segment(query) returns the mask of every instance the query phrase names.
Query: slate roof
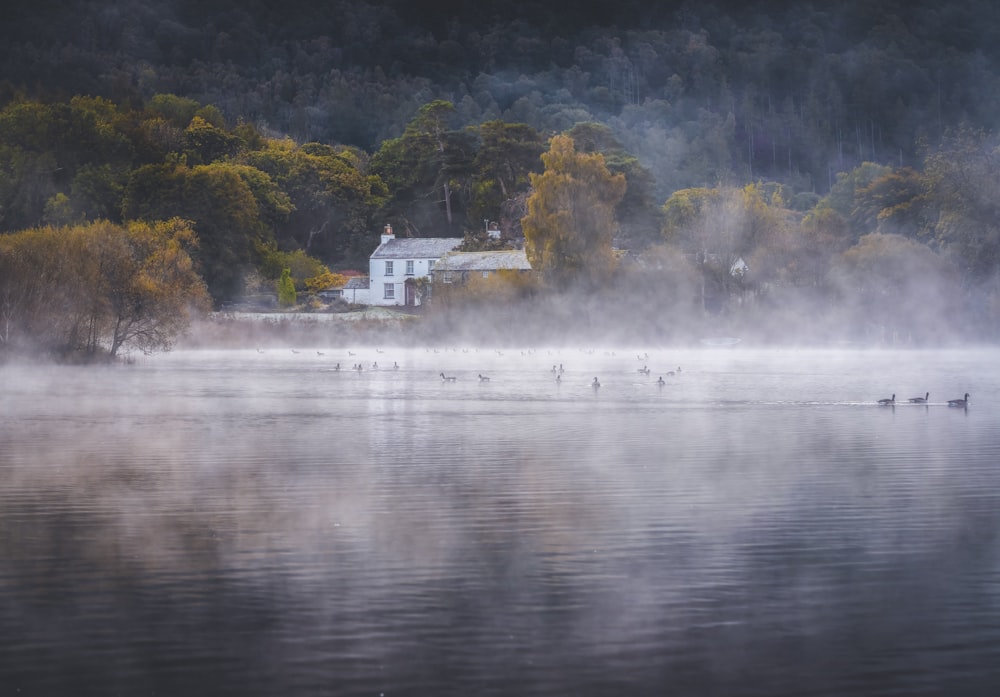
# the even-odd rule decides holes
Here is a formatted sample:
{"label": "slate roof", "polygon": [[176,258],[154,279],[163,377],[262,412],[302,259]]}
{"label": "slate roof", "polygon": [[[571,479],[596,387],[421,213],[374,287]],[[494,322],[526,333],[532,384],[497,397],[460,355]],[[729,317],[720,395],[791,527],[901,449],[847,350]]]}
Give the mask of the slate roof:
{"label": "slate roof", "polygon": [[521,250],[488,251],[476,252],[451,252],[441,257],[435,267],[435,271],[478,271],[507,270],[531,270],[525,251]]}
{"label": "slate roof", "polygon": [[462,243],[462,238],[402,238],[390,240],[380,245],[371,255],[371,259],[437,259]]}
{"label": "slate roof", "polygon": [[369,289],[369,282],[370,280],[368,276],[362,276],[358,277],[352,277],[344,284],[343,289],[347,290],[350,289]]}

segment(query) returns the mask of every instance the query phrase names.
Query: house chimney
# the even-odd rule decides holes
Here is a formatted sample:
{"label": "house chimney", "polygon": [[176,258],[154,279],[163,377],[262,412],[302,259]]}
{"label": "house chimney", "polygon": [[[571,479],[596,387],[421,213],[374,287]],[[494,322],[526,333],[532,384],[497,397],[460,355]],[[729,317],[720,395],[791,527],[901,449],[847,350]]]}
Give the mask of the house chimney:
{"label": "house chimney", "polygon": [[381,237],[381,243],[384,244],[389,241],[394,239],[394,234],[392,230],[391,224],[386,223]]}

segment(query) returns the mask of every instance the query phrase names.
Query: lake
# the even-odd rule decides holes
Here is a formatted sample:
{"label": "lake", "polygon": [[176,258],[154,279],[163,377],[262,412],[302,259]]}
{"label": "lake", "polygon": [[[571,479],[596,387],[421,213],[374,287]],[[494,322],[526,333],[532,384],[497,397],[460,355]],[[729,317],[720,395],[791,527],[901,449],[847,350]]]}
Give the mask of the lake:
{"label": "lake", "polygon": [[[998,350],[909,351],[722,348],[360,348],[176,351],[113,367],[0,366],[0,695],[728,695],[995,695],[1000,686],[1000,357]],[[946,403],[971,392],[967,409]],[[905,401],[930,392],[927,405]],[[876,404],[895,393],[895,407]]]}

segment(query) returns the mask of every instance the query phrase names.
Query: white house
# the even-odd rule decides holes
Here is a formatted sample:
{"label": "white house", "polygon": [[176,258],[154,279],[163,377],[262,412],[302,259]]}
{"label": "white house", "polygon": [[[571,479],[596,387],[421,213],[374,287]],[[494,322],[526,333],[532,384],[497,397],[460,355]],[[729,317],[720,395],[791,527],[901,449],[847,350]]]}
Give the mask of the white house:
{"label": "white house", "polygon": [[420,299],[417,295],[415,280],[421,278],[430,278],[436,262],[445,254],[461,244],[462,238],[410,238],[396,239],[392,231],[391,225],[387,224],[384,229],[379,247],[370,255],[370,278],[368,302],[372,305],[392,306],[397,305],[420,305]]}

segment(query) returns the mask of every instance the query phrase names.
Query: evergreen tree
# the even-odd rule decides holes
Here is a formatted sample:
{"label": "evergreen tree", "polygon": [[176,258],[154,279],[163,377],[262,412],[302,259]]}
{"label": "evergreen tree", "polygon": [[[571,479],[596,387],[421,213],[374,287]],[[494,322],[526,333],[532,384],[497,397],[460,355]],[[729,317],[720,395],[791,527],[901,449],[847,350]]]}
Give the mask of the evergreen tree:
{"label": "evergreen tree", "polygon": [[283,307],[288,307],[292,306],[296,303],[297,297],[294,281],[291,276],[291,270],[287,268],[283,269],[277,285],[278,299],[279,304]]}

